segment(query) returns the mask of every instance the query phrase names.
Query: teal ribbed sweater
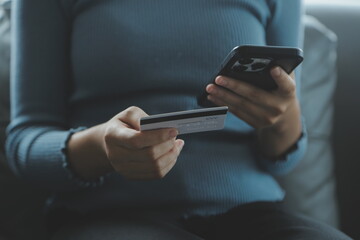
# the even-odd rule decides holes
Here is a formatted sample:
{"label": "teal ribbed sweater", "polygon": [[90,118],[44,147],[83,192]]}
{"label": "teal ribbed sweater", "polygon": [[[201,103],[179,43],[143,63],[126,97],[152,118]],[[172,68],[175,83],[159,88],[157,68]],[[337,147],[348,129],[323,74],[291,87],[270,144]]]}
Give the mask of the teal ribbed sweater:
{"label": "teal ribbed sweater", "polygon": [[101,178],[101,184],[83,183],[72,175],[66,160],[66,143],[74,129],[81,127],[89,127],[106,121],[119,112],[132,105],[138,106],[149,114],[153,114],[198,108],[195,97],[202,92],[204,84],[209,81],[215,70],[229,51],[235,46],[246,44],[299,46],[300,0],[152,0],[16,0],[14,6],[14,47],[12,59],[12,122],[8,129],[7,153],[10,165],[20,176],[38,185],[52,189],[56,193],[52,202],[52,206],[64,206],[81,211],[86,211],[101,208],[141,207],[155,209],[175,209],[184,214],[210,214],[219,213],[240,204],[256,201],[280,201],[285,194],[271,175],[286,173],[294,167],[305,151],[306,138],[299,141],[297,150],[288,155],[286,160],[275,162],[255,156],[252,138],[253,128],[230,114],[222,131],[182,136],[186,143],[176,165],[164,179],[149,181],[128,181],[115,173]]}

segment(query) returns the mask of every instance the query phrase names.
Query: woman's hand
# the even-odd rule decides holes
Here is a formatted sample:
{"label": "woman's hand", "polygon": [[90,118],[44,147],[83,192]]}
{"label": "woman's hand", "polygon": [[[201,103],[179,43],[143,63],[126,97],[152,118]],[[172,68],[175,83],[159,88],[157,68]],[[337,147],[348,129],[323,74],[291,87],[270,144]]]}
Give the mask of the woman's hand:
{"label": "woman's hand", "polygon": [[146,180],[163,178],[172,168],[175,164],[184,144],[184,140],[176,139],[178,133],[176,129],[163,129],[144,131],[140,131],[140,118],[148,116],[144,111],[137,107],[131,107],[118,114],[106,123],[94,127],[85,131],[74,134],[69,143],[69,153],[71,164],[79,175],[86,179],[90,179],[111,171],[116,171],[127,179],[142,180]]}
{"label": "woman's hand", "polygon": [[105,125],[104,144],[104,150],[113,168],[123,176],[130,179],[154,179],[164,177],[171,169],[175,164],[178,156],[184,144],[183,140],[175,140],[178,133],[176,129],[165,129],[153,130],[141,132],[139,123],[139,119],[148,115],[138,107],[130,107],[113,118]]}
{"label": "woman's hand", "polygon": [[226,105],[232,113],[258,130],[260,144],[264,154],[274,157],[279,155],[290,147],[299,137],[301,132],[300,109],[296,93],[296,85],[293,78],[294,74],[289,75],[279,67],[276,67],[271,70],[271,74],[278,87],[276,90],[270,92],[256,87],[250,84],[230,78],[222,76],[218,76],[215,80],[215,84],[208,85],[206,89],[209,94],[208,99],[218,105]]}
{"label": "woman's hand", "polygon": [[263,90],[245,82],[222,76],[218,76],[214,82],[221,87],[219,87],[214,84],[208,85],[206,89],[209,94],[208,99],[218,105],[224,105],[228,106],[230,111],[238,117],[257,129],[279,125],[281,122],[285,113],[287,112],[289,108],[296,107],[297,103],[295,81],[280,68],[278,67],[271,72],[274,79],[278,86],[277,90],[271,92]]}

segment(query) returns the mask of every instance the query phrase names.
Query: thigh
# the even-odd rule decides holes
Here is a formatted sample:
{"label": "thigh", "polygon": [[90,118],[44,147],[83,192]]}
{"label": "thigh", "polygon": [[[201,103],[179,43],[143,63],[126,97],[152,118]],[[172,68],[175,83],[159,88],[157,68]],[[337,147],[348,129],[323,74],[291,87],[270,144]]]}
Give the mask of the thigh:
{"label": "thigh", "polygon": [[233,239],[264,240],[273,239],[280,240],[320,240],[324,239],[329,240],[346,240],[350,238],[338,230],[327,225],[313,220],[304,216],[292,213],[284,208],[282,203],[262,202],[245,205],[235,208],[224,214],[205,218],[197,217],[187,220],[185,225],[189,230],[202,236],[206,239]]}
{"label": "thigh", "polygon": [[68,224],[63,226],[57,230],[51,239],[54,240],[90,240],[94,239],[111,240],[123,239],[130,240],[200,240],[203,239],[184,230],[175,224],[171,224],[159,219],[153,218],[129,217],[124,217],[116,218],[113,217],[109,218],[103,218],[84,220],[80,222]]}

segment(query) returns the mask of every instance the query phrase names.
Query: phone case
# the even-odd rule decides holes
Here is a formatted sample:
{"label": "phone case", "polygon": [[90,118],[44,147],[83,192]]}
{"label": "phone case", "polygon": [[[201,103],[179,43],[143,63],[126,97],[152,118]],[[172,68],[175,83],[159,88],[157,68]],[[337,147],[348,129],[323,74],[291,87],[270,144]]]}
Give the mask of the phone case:
{"label": "phone case", "polygon": [[[291,73],[303,60],[303,54],[301,49],[289,47],[267,46],[243,45],[234,48],[228,55],[220,66],[220,68],[216,73],[212,80],[213,83],[216,76],[221,75],[229,77],[243,81],[269,91],[276,89],[277,86],[270,74],[270,69],[275,66],[281,66],[287,73]],[[207,100],[207,93],[205,92],[197,98],[200,106],[207,107],[214,106],[214,104]]]}

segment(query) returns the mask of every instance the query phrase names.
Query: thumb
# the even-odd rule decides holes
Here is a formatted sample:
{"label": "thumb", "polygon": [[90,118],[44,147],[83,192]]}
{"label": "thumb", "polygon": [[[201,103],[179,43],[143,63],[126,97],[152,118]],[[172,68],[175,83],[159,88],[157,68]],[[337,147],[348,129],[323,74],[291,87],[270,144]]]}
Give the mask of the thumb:
{"label": "thumb", "polygon": [[270,72],[272,77],[276,83],[278,87],[278,88],[276,91],[280,94],[284,96],[291,96],[295,94],[296,90],[296,84],[293,78],[288,74],[280,67],[277,66],[277,67],[272,68]]}
{"label": "thumb", "polygon": [[117,118],[121,121],[126,124],[130,127],[138,131],[140,130],[140,119],[143,117],[149,116],[148,114],[144,112],[141,108],[134,106],[132,106],[119,113],[116,117]]}

